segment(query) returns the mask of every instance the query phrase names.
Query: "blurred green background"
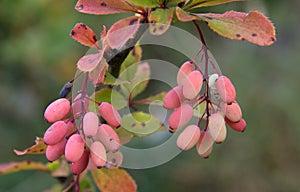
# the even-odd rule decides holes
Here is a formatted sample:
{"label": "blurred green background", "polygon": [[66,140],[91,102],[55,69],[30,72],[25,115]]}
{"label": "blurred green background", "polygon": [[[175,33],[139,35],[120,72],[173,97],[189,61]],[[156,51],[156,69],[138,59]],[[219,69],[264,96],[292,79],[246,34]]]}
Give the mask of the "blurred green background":
{"label": "blurred green background", "polygon": [[[202,24],[207,43],[224,73],[231,78],[237,90],[238,100],[243,109],[244,116],[248,123],[247,131],[242,134],[234,132],[230,130],[226,142],[216,146],[210,158],[206,160],[200,158],[194,150],[182,153],[171,161],[158,167],[144,170],[128,170],[136,181],[141,192],[163,191],[224,191],[228,192],[249,191],[300,191],[300,124],[299,107],[300,87],[299,83],[300,61],[300,38],[299,13],[300,1],[292,0],[288,2],[276,0],[270,1],[255,1],[234,3],[198,10],[204,12],[208,11],[220,13],[231,9],[248,11],[253,9],[257,9],[265,13],[273,22],[277,29],[277,42],[269,47],[260,47],[249,43],[229,40],[218,36]],[[73,77],[76,70],[76,62],[80,56],[84,55],[87,48],[72,40],[69,36],[69,32],[77,22],[85,22],[99,34],[103,25],[109,26],[114,22],[127,15],[103,16],[86,15],[76,12],[73,8],[76,1],[58,0],[0,0],[0,7],[0,107],[0,140],[1,148],[0,163],[30,159],[45,161],[43,156],[35,156],[17,157],[13,152],[13,148],[22,149],[33,144],[35,136],[42,136],[48,125],[43,119],[43,111],[48,104],[56,98],[62,85]],[[0,176],[0,191],[23,192],[42,191],[50,187],[56,181],[46,174],[29,171]],[[189,23],[183,26],[195,33],[194,28]],[[178,64],[178,58],[173,57],[173,62]]]}

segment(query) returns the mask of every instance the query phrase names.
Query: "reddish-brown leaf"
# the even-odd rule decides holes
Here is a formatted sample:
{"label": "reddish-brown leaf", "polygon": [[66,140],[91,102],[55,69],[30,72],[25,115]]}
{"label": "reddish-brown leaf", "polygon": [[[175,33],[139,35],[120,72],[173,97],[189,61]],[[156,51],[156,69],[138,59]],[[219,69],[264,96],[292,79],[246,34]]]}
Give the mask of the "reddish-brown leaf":
{"label": "reddish-brown leaf", "polygon": [[97,41],[96,36],[92,29],[90,28],[86,25],[82,23],[79,23],[75,25],[70,34],[71,37],[80,43],[86,46],[92,47],[93,46],[97,46]]}
{"label": "reddish-brown leaf", "polygon": [[108,69],[108,65],[105,59],[102,59],[100,63],[95,67],[95,69],[90,72],[89,75],[90,80],[92,81],[94,85],[98,85],[101,84],[104,80],[107,69]]}
{"label": "reddish-brown leaf", "polygon": [[108,14],[113,14],[127,12],[135,12],[135,8],[123,0],[78,0],[77,4],[76,4],[75,8],[77,11],[89,14],[103,15]]}
{"label": "reddish-brown leaf", "polygon": [[0,175],[5,174],[7,174],[20,171],[29,170],[35,170],[44,171],[48,171],[48,169],[46,165],[42,163],[38,162],[28,161],[23,161],[21,162],[13,162],[2,164],[0,164]]}
{"label": "reddish-brown leaf", "polygon": [[137,191],[137,187],[135,182],[128,173],[124,170],[120,168],[111,169],[103,168],[99,170],[95,170],[91,171],[95,182],[97,186],[101,191],[106,192],[133,192]]}
{"label": "reddish-brown leaf", "polygon": [[215,14],[211,13],[205,14],[197,14],[200,20],[202,20],[208,23],[208,26],[218,34],[231,39],[242,40],[246,40],[252,43],[262,46],[267,46],[273,44],[276,40],[275,33],[275,29],[273,25],[268,18],[264,16],[264,15],[257,11],[251,11],[250,13],[246,13],[233,11],[230,11],[223,14]]}
{"label": "reddish-brown leaf", "polygon": [[95,54],[90,54],[86,55],[79,59],[79,62],[78,60],[77,65],[78,69],[84,72],[89,72],[93,71],[96,67],[101,61],[103,57],[103,52],[102,50]]}
{"label": "reddish-brown leaf", "polygon": [[114,49],[118,49],[119,48],[126,43],[129,39],[134,37],[135,34],[138,30],[140,22],[140,17],[138,16],[133,16],[117,21],[119,22],[114,23],[108,31],[107,34],[107,41],[110,47]]}
{"label": "reddish-brown leaf", "polygon": [[35,145],[32,146],[22,151],[21,151],[14,149],[14,151],[17,155],[34,154],[45,154],[45,153],[47,146],[44,142],[43,138],[39,138],[37,137],[35,141]]}

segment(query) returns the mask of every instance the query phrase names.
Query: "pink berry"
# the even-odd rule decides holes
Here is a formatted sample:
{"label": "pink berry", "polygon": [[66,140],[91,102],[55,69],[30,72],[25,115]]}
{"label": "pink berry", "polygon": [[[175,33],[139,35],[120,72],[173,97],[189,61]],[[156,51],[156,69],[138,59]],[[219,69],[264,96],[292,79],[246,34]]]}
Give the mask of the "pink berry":
{"label": "pink berry", "polygon": [[209,157],[211,153],[213,148],[214,140],[211,135],[209,131],[202,131],[198,142],[197,141],[196,149],[199,155],[204,158],[208,158]]}
{"label": "pink berry", "polygon": [[163,103],[165,108],[170,110],[175,108],[179,107],[184,99],[182,91],[182,86],[176,86],[168,92],[165,96],[163,100]]}
{"label": "pink berry", "polygon": [[99,124],[99,119],[97,114],[93,112],[88,112],[84,115],[83,120],[83,130],[85,135],[88,136],[95,136],[97,132]]}
{"label": "pink berry", "polygon": [[235,88],[230,79],[225,76],[221,76],[216,80],[215,85],[215,86],[222,100],[226,102],[227,103],[231,103],[235,101],[236,97],[236,93]]}
{"label": "pink berry", "polygon": [[93,142],[90,148],[90,156],[93,163],[96,167],[103,167],[106,163],[107,158],[106,155],[106,150],[102,143],[97,141],[96,141],[94,142]]}
{"label": "pink berry", "polygon": [[46,151],[46,157],[48,160],[48,161],[52,162],[58,159],[64,154],[65,148],[67,141],[67,140],[65,137],[64,139],[59,142],[59,143],[52,145],[48,145]]}
{"label": "pink berry", "polygon": [[68,99],[62,98],[60,99],[58,99],[51,103],[46,109],[44,113],[44,116],[45,120],[52,123],[57,121],[62,120],[65,118],[66,118],[70,111],[70,102]]}
{"label": "pink berry", "polygon": [[118,127],[121,123],[121,119],[120,115],[116,109],[109,103],[107,102],[103,102],[99,105],[98,109],[99,113],[107,122],[109,124],[113,127]]}
{"label": "pink berry", "polygon": [[180,134],[177,139],[177,146],[182,150],[188,150],[192,148],[197,142],[199,140],[200,134],[200,128],[198,126],[194,125],[190,125],[184,129]]}
{"label": "pink berry", "polygon": [[184,82],[186,78],[191,72],[195,70],[195,65],[190,61],[186,61],[180,68],[177,75],[177,81],[178,85],[183,85]]}
{"label": "pink berry", "polygon": [[80,117],[82,115],[87,111],[88,111],[89,104],[89,100],[87,95],[83,98],[82,99],[82,94],[78,94],[75,98],[72,104],[72,112],[73,116],[75,119]]}
{"label": "pink berry", "polygon": [[84,151],[85,145],[84,141],[81,136],[80,134],[76,133],[77,134],[73,134],[68,140],[65,149],[65,157],[67,161],[71,162],[75,162],[79,160],[82,155]]}
{"label": "pink berry", "polygon": [[213,139],[218,143],[220,143],[224,141],[226,137],[227,133],[225,124],[224,117],[219,113],[213,113],[209,118],[208,128]]}
{"label": "pink berry", "polygon": [[183,84],[183,94],[185,98],[190,99],[194,99],[199,93],[202,87],[203,81],[203,77],[200,71],[196,70],[192,72],[187,76],[187,77]]}
{"label": "pink berry", "polygon": [[244,132],[246,128],[247,124],[246,126],[246,121],[243,119],[241,119],[241,120],[237,122],[233,122],[226,118],[225,119],[225,120],[229,127],[230,127],[234,130],[238,132]]}
{"label": "pink berry", "polygon": [[67,124],[63,121],[58,121],[54,123],[53,123],[47,130],[44,135],[44,142],[48,145],[52,145],[56,144],[62,140],[65,136],[68,130]]}
{"label": "pink berry", "polygon": [[68,137],[77,131],[76,126],[76,124],[74,120],[72,119],[71,121],[70,119],[64,122],[66,123],[68,130],[66,134],[66,137]]}
{"label": "pink berry", "polygon": [[113,128],[106,124],[102,124],[98,129],[97,135],[100,141],[107,147],[109,151],[115,152],[115,151],[119,150],[120,146],[120,141],[119,137],[116,132],[115,132]]}
{"label": "pink berry", "polygon": [[227,118],[232,122],[237,122],[241,120],[242,118],[242,112],[240,107],[238,103],[236,102],[232,102],[234,103],[227,104],[226,107],[226,115],[225,113],[226,118]]}
{"label": "pink berry", "polygon": [[70,165],[70,169],[73,174],[78,175],[82,173],[87,167],[89,160],[89,152],[85,150],[78,161],[75,162]]}
{"label": "pink berry", "polygon": [[182,127],[185,125],[192,119],[193,115],[193,107],[188,104],[184,104],[174,110],[170,116],[168,120],[169,131],[171,132],[175,132],[177,129]]}

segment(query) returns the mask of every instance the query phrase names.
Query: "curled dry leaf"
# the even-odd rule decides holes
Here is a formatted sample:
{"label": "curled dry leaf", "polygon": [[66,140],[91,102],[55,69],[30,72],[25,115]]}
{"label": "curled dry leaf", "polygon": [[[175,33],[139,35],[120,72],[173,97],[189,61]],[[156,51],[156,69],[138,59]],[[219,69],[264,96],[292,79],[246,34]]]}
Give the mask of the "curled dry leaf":
{"label": "curled dry leaf", "polygon": [[37,137],[35,141],[35,145],[32,146],[22,151],[21,151],[14,149],[15,154],[19,155],[32,154],[45,154],[47,146],[44,142],[43,138],[41,138]]}

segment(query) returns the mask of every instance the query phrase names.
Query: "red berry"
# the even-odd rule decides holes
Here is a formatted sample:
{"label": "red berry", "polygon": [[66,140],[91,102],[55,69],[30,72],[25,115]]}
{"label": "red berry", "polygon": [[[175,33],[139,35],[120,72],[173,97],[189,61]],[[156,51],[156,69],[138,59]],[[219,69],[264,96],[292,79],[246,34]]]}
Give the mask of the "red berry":
{"label": "red berry", "polygon": [[57,100],[56,100],[49,105],[46,109],[44,113],[44,116],[45,120],[52,123],[57,121],[62,120],[65,118],[66,118],[70,111],[70,102],[68,99],[62,98]]}
{"label": "red berry", "polygon": [[47,129],[47,130],[44,135],[44,142],[48,145],[52,145],[56,144],[62,140],[65,136],[68,130],[68,128],[67,124],[63,121],[58,121],[54,123]]}
{"label": "red berry", "polygon": [[99,124],[99,119],[97,114],[93,112],[88,112],[84,115],[83,120],[83,130],[85,135],[88,136],[95,136],[97,132]]}
{"label": "red berry", "polygon": [[244,132],[246,128],[247,124],[246,126],[246,121],[243,119],[241,119],[241,120],[237,122],[233,122],[226,118],[225,119],[225,120],[229,127],[230,127],[234,130],[240,132]]}
{"label": "red berry", "polygon": [[190,99],[194,99],[199,93],[202,87],[203,81],[203,77],[200,71],[194,70],[196,71],[191,72],[187,77],[183,84],[183,94],[185,98]]}
{"label": "red berry", "polygon": [[177,139],[177,146],[182,150],[188,150],[192,148],[197,142],[199,140],[200,134],[200,128],[198,126],[194,125],[190,125],[184,129],[180,134]]}
{"label": "red berry", "polygon": [[210,117],[209,115],[209,120],[208,127],[211,135],[214,140],[218,143],[220,143],[224,141],[226,137],[227,133],[225,124],[224,117],[219,113],[213,113]]}
{"label": "red berry", "polygon": [[101,167],[105,165],[106,163],[107,158],[106,154],[106,150],[102,143],[101,143],[97,141],[93,142],[90,148],[90,153],[91,159],[93,163],[96,167]]}
{"label": "red berry", "polygon": [[168,120],[168,123],[169,129],[171,132],[175,132],[177,129],[182,127],[185,125],[192,119],[193,115],[193,107],[188,104],[183,104],[183,105],[175,109],[170,116]]}
{"label": "red berry", "polygon": [[83,98],[82,99],[82,94],[78,94],[75,98],[72,104],[72,112],[73,116],[75,119],[80,117],[82,115],[87,111],[88,111],[89,104],[89,100],[87,95]]}
{"label": "red berry", "polygon": [[68,140],[65,149],[65,157],[67,161],[71,162],[75,162],[79,160],[82,155],[84,151],[85,145],[84,140],[83,140],[81,135],[77,133],[75,134],[73,134]]}
{"label": "red berry", "polygon": [[67,140],[65,137],[64,139],[59,142],[59,143],[52,145],[48,145],[46,151],[46,157],[48,160],[48,161],[52,162],[58,159],[64,154],[65,148],[67,141]]}
{"label": "red berry", "polygon": [[119,150],[120,146],[120,141],[119,137],[115,131],[110,126],[106,124],[102,124],[98,129],[97,135],[100,141],[107,147],[109,151],[115,152],[115,151]]}
{"label": "red berry", "polygon": [[77,131],[76,126],[76,124],[74,120],[70,120],[70,119],[66,121],[65,122],[67,126],[68,130],[66,134],[66,137],[68,137]]}
{"label": "red berry", "polygon": [[184,97],[182,91],[182,86],[176,86],[168,92],[165,96],[163,100],[163,103],[165,108],[170,110],[176,108],[180,106],[182,101],[184,100]]}
{"label": "red berry", "polygon": [[106,102],[103,102],[99,105],[98,110],[100,115],[105,119],[107,123],[113,127],[118,127],[121,123],[121,119],[120,115],[116,109],[111,104]]}
{"label": "red berry", "polygon": [[215,85],[217,90],[222,100],[226,102],[227,103],[231,103],[235,101],[236,97],[236,92],[234,86],[230,80],[230,79],[225,76],[221,76],[216,80]]}
{"label": "red berry", "polygon": [[79,160],[75,162],[70,165],[70,169],[73,174],[78,175],[82,173],[87,167],[89,160],[89,152],[85,150]]}
{"label": "red berry", "polygon": [[225,113],[226,118],[227,118],[232,122],[237,122],[241,120],[242,118],[242,112],[240,107],[238,103],[236,102],[232,102],[234,103],[228,104],[226,106],[226,115]]}
{"label": "red berry", "polygon": [[177,81],[178,85],[183,85],[184,82],[186,78],[191,72],[195,70],[195,65],[190,61],[186,61],[180,68],[177,75]]}
{"label": "red berry", "polygon": [[196,149],[199,155],[204,158],[208,158],[209,157],[211,153],[213,148],[214,140],[211,135],[209,131],[202,131],[198,142],[197,141]]}

